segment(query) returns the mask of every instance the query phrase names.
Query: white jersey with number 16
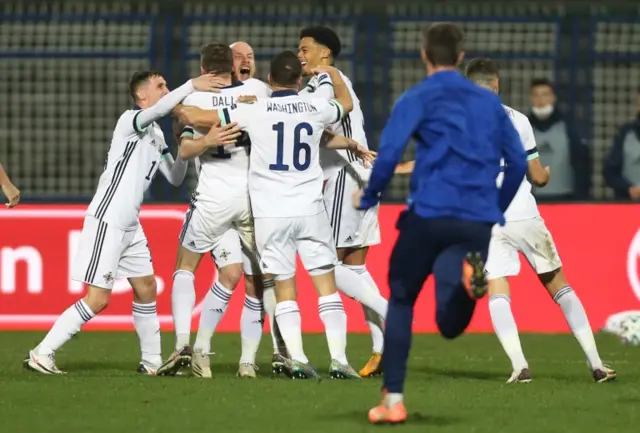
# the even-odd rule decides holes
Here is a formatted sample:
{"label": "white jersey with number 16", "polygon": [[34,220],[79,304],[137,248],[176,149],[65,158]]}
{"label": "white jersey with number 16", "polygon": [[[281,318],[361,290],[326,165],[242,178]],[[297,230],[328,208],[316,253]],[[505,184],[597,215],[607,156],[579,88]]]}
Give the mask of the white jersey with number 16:
{"label": "white jersey with number 16", "polygon": [[316,215],[324,211],[322,190],[323,182],[323,174],[319,162],[319,148],[323,132],[327,126],[339,122],[343,117],[343,109],[339,103],[334,100],[318,99],[299,96],[296,91],[273,91],[272,97],[249,104],[239,104],[233,109],[223,109],[218,112],[222,123],[236,122],[249,134],[252,144],[249,174],[249,190],[254,217],[294,217]]}

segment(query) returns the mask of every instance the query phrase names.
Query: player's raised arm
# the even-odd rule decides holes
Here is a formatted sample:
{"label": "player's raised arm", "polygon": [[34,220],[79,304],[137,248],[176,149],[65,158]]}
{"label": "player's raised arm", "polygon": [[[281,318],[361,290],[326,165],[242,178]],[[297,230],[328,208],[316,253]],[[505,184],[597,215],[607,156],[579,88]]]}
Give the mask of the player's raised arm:
{"label": "player's raised arm", "polygon": [[390,181],[411,137],[418,128],[424,117],[424,103],[410,90],[399,98],[387,123],[382,133],[377,157],[373,167],[369,183],[362,196],[358,208],[367,209],[376,205],[382,193]]}
{"label": "player's raised arm", "polygon": [[[319,75],[319,86],[316,92],[320,89],[320,85],[321,81],[320,78],[323,74],[327,74],[329,78],[323,78],[328,84],[328,80],[330,80],[333,88],[333,93],[335,96],[335,100],[342,106],[345,115],[349,113],[353,110],[353,100],[350,92],[346,84],[337,69],[331,66],[322,65],[314,68],[313,72]],[[314,96],[318,96],[322,97],[322,94],[318,95],[314,94]]]}
{"label": "player's raised arm", "polygon": [[179,149],[179,157],[186,161],[197,157],[214,147],[235,144],[238,138],[241,134],[241,128],[234,122],[222,126],[218,125],[213,126],[206,135],[196,139],[193,138],[193,130],[189,131],[188,126],[183,133]]}
{"label": "player's raised arm", "polygon": [[172,114],[178,118],[180,122],[186,125],[191,125],[191,127],[198,129],[203,129],[207,130],[220,123],[220,119],[217,110],[207,110],[191,106],[186,106],[181,104],[174,107]]}
{"label": "player's raised arm", "polygon": [[0,166],[0,186],[4,194],[8,201],[5,205],[9,208],[13,208],[19,203],[20,199],[20,192],[13,184],[4,169],[1,163]]}
{"label": "player's raised arm", "polygon": [[[154,104],[137,112],[133,121],[133,127],[136,132],[140,132],[155,121],[169,114],[182,100],[195,91],[212,91],[218,87],[217,81],[213,75],[203,75],[199,77],[188,81],[184,84],[171,92],[167,93]],[[156,84],[160,86],[166,86],[166,84],[163,79]]]}
{"label": "player's raised arm", "polygon": [[501,153],[505,163],[503,183],[500,189],[499,198],[500,209],[504,213],[509,206],[515,195],[526,173],[527,165],[527,156],[522,145],[521,139],[519,135],[501,104],[497,101],[496,106],[498,111],[501,145]]}
{"label": "player's raised arm", "polygon": [[531,179],[532,183],[538,187],[543,187],[548,183],[550,176],[550,171],[548,166],[544,167],[542,166],[537,148],[534,134],[529,120],[524,115],[523,117],[520,137],[524,146],[527,156],[528,173]]}

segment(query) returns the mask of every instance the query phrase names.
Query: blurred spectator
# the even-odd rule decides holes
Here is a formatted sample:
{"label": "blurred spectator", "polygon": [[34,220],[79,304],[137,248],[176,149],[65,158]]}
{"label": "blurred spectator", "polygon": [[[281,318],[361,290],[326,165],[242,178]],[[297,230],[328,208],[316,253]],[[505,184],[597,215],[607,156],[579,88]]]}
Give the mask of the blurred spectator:
{"label": "blurred spectator", "polygon": [[637,114],[635,119],[621,126],[618,131],[609,154],[605,162],[603,173],[607,185],[613,189],[616,199],[640,201],[640,90],[636,96],[636,104]]}
{"label": "blurred spectator", "polygon": [[579,137],[575,130],[556,105],[556,97],[552,82],[544,78],[533,80],[530,87],[531,107],[529,118],[532,125],[541,161],[545,166],[549,165],[551,175],[549,183],[543,188],[535,190],[535,196],[542,201],[556,201],[589,200],[591,171],[590,150],[585,140]]}

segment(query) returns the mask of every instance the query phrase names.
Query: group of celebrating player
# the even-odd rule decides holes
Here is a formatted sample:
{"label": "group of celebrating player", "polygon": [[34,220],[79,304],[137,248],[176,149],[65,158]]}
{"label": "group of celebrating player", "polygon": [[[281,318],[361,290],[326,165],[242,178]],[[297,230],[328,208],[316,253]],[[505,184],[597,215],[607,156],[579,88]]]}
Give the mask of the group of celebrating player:
{"label": "group of celebrating player", "polygon": [[[162,75],[154,72],[135,73],[129,86],[136,105],[117,120],[104,172],[86,214],[72,277],[87,284],[87,294],[64,312],[23,362],[27,368],[46,374],[61,374],[55,363],[55,352],[108,304],[115,278],[128,278],[134,293],[133,316],[143,355],[137,371],[151,375],[173,375],[190,364],[193,375],[210,379],[211,339],[243,274],[246,291],[241,320],[241,353],[238,376],[256,377],[255,359],[262,333],[264,313],[268,315],[272,330],[274,370],[295,378],[319,378],[303,350],[300,313],[296,300],[295,269],[298,254],[319,295],[318,310],[324,325],[330,354],[330,376],[343,380],[377,375],[403,361],[381,353],[399,340],[396,312],[402,304],[411,307],[434,263],[425,266],[419,275],[394,277],[394,256],[390,273],[392,292],[389,306],[365,266],[368,247],[380,243],[377,200],[389,177],[380,175],[391,160],[396,175],[428,168],[419,161],[396,165],[404,150],[382,146],[372,174],[369,164],[377,156],[368,149],[361,106],[348,78],[332,65],[342,49],[337,34],[324,26],[302,29],[298,55],[287,51],[276,56],[271,63],[268,85],[256,79],[253,51],[246,42],[206,44],[201,51],[201,75],[170,92]],[[585,355],[596,382],[613,380],[616,373],[601,362],[584,308],[563,275],[561,264],[550,234],[541,219],[527,179],[520,177],[514,189],[511,185],[519,166],[527,168],[534,183],[543,187],[550,174],[540,163],[532,129],[525,115],[505,106],[497,116],[510,119],[500,139],[504,142],[504,191],[513,190],[504,205],[506,225],[489,227],[490,244],[452,257],[458,276],[451,286],[463,285],[465,300],[442,294],[437,286],[438,324],[444,337],[456,337],[467,327],[476,301],[489,291],[489,310],[498,337],[514,367],[509,382],[529,382],[531,377],[511,311],[507,277],[519,274],[518,252],[522,252],[564,314]],[[144,195],[158,169],[174,186],[183,182],[189,160],[194,159],[199,177],[181,230],[172,291],[172,308],[176,335],[175,350],[164,362],[161,356],[155,280],[149,248],[138,216]],[[428,30],[422,54],[434,94],[447,85],[463,57],[455,26],[443,23]],[[345,311],[338,290],[362,303],[373,341],[372,356],[359,373],[350,366],[346,354],[347,330]],[[495,102],[490,91],[498,93],[498,69],[489,59],[475,59],[467,64],[466,75],[474,88],[460,86],[478,98]],[[204,299],[195,343],[191,349],[191,319],[196,300],[194,274],[204,254],[210,253],[218,268],[216,280]],[[401,391],[385,383],[384,402],[370,413],[371,422],[400,422],[407,418]],[[178,157],[174,160],[156,121],[172,112],[180,126]],[[408,122],[423,109],[405,110],[419,99],[418,85],[400,99],[391,117],[404,115]],[[441,299],[463,304],[466,318],[452,322],[440,310]],[[417,121],[412,130],[398,131],[397,139],[406,142],[421,126]],[[427,184],[413,185],[409,210],[421,204],[415,192]],[[444,129],[430,131],[441,137],[455,137],[444,133],[451,119],[440,119]],[[403,228],[411,224],[411,212],[399,222],[402,244]],[[400,295],[396,285],[416,293]],[[382,140],[394,133],[388,124]],[[311,78],[300,91],[302,76]],[[443,278],[435,261],[436,280]],[[408,353],[408,344],[396,352]],[[453,49],[455,57],[442,56]],[[370,179],[373,185],[362,191]],[[460,226],[459,236],[468,228]],[[423,256],[409,252],[417,260]]]}

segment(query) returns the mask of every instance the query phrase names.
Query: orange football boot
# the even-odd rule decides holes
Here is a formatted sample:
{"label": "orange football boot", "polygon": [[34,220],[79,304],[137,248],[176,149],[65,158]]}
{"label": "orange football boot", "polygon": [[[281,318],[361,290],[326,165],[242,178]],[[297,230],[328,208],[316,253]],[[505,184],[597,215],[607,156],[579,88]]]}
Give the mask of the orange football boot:
{"label": "orange football boot", "polygon": [[361,377],[371,377],[380,375],[382,372],[382,367],[381,362],[382,354],[374,352],[369,359],[364,367],[358,372]]}
{"label": "orange football boot", "polygon": [[368,414],[369,420],[372,424],[399,424],[404,423],[407,419],[407,412],[403,401],[398,402],[392,408],[388,408],[385,401],[385,397],[387,393],[386,390],[382,390],[383,398],[380,404],[370,410]]}

